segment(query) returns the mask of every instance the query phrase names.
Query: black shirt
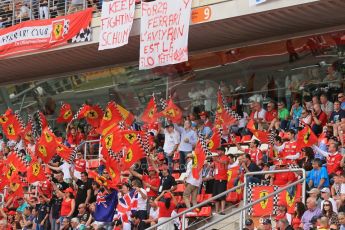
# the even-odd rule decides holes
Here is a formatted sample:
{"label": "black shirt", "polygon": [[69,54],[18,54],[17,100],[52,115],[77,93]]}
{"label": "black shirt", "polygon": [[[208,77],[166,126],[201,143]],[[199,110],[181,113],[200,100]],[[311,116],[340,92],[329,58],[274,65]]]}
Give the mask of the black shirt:
{"label": "black shirt", "polygon": [[[58,198],[54,191],[53,196],[51,201],[52,209],[52,217],[55,219],[59,218],[60,214],[60,210],[62,201],[63,200],[62,198]],[[58,182],[53,180],[59,190],[63,192],[63,191],[69,187],[69,185],[65,182]]]}
{"label": "black shirt", "polygon": [[87,212],[85,212],[85,213],[81,215],[82,214],[78,214],[78,216],[77,216],[80,221],[81,222],[86,223],[88,221],[90,214]]}
{"label": "black shirt", "polygon": [[48,215],[50,211],[50,207],[49,204],[45,203],[41,204],[36,204],[36,207],[35,208],[38,214],[37,215],[37,222],[40,224],[45,217],[47,213]]}
{"label": "black shirt", "polygon": [[79,179],[78,179],[76,183],[78,187],[78,188],[76,196],[76,204],[78,204],[85,203],[87,196],[87,191],[90,189],[92,189],[92,179],[89,179],[85,182],[84,182]]}
{"label": "black shirt", "polygon": [[160,185],[158,193],[160,194],[162,191],[166,190],[170,190],[172,186],[176,186],[177,184],[174,177],[172,177],[169,173],[169,175],[165,177],[160,173],[159,175],[160,177]]}

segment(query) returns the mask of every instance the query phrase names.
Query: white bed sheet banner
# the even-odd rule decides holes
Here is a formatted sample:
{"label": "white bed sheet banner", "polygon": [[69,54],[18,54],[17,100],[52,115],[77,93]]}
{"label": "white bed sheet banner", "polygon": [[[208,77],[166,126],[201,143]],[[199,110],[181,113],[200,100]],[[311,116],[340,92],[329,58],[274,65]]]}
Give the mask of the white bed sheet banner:
{"label": "white bed sheet banner", "polygon": [[148,69],[156,67],[188,61],[188,38],[191,10],[191,6],[192,0],[157,0],[152,2],[142,2],[141,30],[140,35],[140,54],[139,69]]}
{"label": "white bed sheet banner", "polygon": [[101,28],[99,42],[99,46],[98,50],[102,50],[115,48],[123,46],[128,44],[129,35],[133,24],[134,15],[135,11],[135,0],[114,0],[109,2],[103,1],[102,5],[101,22]]}

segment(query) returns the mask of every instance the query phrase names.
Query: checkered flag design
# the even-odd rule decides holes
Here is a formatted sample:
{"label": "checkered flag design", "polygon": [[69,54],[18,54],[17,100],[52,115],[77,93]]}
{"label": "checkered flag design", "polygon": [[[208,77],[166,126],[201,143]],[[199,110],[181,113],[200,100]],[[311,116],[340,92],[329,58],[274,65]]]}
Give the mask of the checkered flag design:
{"label": "checkered flag design", "polygon": [[167,101],[165,99],[161,98],[160,99],[160,105],[162,109],[162,110],[166,110],[165,109],[167,106]]}
{"label": "checkered flag design", "polygon": [[301,120],[299,120],[299,125],[300,129],[304,129],[306,124]]}
{"label": "checkered flag design", "polygon": [[82,109],[84,108],[85,104],[83,104],[78,110],[75,114],[72,119],[72,121],[76,120],[80,114]]}
{"label": "checkered flag design", "polygon": [[124,121],[120,121],[118,124],[118,125],[120,129],[121,130],[125,130],[125,125]]}
{"label": "checkered flag design", "polygon": [[273,131],[272,129],[270,133],[269,134],[269,138],[268,136],[269,141],[268,142],[270,143],[268,144],[273,146],[275,141],[275,138],[279,135],[278,131],[273,129]]}
{"label": "checkered flag design", "polygon": [[224,108],[228,114],[235,118],[238,121],[242,119],[240,115],[237,114],[239,113],[237,113],[229,108],[229,107],[222,92],[220,87],[219,86],[219,91],[221,95],[222,101]]}
{"label": "checkered flag design", "polygon": [[138,134],[137,137],[138,140],[141,146],[141,147],[144,151],[147,157],[148,155],[149,157],[150,151],[149,153],[148,143],[145,144],[145,139],[144,141],[140,134]]}
{"label": "checkered flag design", "polygon": [[87,42],[91,41],[92,29],[89,25],[87,28],[82,28],[79,33],[72,38],[73,39],[68,40],[68,43],[72,43]]}
{"label": "checkered flag design", "polygon": [[208,149],[206,141],[204,135],[202,135],[199,131],[198,137],[199,135],[199,140],[198,140],[200,143],[204,152],[205,152],[206,156],[212,156],[212,154],[210,150]]}
{"label": "checkered flag design", "polygon": [[26,155],[26,151],[18,151],[18,149],[15,149],[15,154],[17,154],[17,155],[20,159],[20,161],[24,163],[26,167],[29,166],[29,162],[27,160]]}
{"label": "checkered flag design", "polygon": [[69,34],[68,33],[70,25],[70,20],[65,20],[64,23],[64,30],[63,35]]}
{"label": "checkered flag design", "polygon": [[78,147],[75,147],[72,152],[68,159],[65,161],[69,164],[73,164],[76,157],[78,151]]}
{"label": "checkered flag design", "polygon": [[[276,215],[278,212],[278,206],[279,198],[279,194],[275,194],[277,195],[273,196],[273,215]],[[280,188],[278,186],[274,186],[274,191],[276,191]]]}
{"label": "checkered flag design", "polygon": [[16,111],[14,114],[20,125],[21,127],[22,132],[25,128],[25,125],[22,118],[19,113],[19,111]]}

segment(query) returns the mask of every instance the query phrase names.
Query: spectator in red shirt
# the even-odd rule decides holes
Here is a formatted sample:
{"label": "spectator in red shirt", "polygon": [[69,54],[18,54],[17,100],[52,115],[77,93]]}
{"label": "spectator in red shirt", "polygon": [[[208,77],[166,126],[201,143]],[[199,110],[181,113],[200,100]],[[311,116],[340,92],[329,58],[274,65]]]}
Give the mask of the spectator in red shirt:
{"label": "spectator in red shirt", "polygon": [[267,129],[269,128],[267,127],[273,127],[274,124],[272,122],[277,118],[278,114],[277,110],[275,108],[275,103],[271,101],[267,104],[267,111],[265,115],[265,120],[267,123],[264,128]]}
{"label": "spectator in red shirt", "polygon": [[312,118],[312,123],[311,128],[312,126],[312,131],[317,135],[318,135],[322,133],[322,127],[326,125],[328,119],[326,113],[324,113],[321,109],[321,108],[320,104],[315,104],[313,105]]}
{"label": "spectator in red shirt", "polygon": [[343,161],[342,162],[343,157],[338,151],[339,144],[337,143],[339,142],[333,142],[329,144],[329,146],[328,151],[330,152],[324,151],[320,149],[320,148],[315,145],[313,147],[314,150],[318,153],[322,155],[327,159],[326,163],[327,167],[327,171],[329,175],[330,179],[335,175],[337,171],[342,171]]}
{"label": "spectator in red shirt", "polygon": [[130,167],[129,171],[133,176],[138,178],[143,181],[143,185],[145,186],[147,193],[148,198],[156,197],[158,195],[158,191],[160,184],[160,179],[156,172],[155,168],[151,166],[149,166],[148,169],[148,175],[143,175],[135,171],[131,168]]}
{"label": "spectator in red shirt", "polygon": [[[169,191],[164,190],[154,201],[156,203],[159,208],[158,220],[158,224],[162,222],[171,217],[171,215],[175,208],[177,204],[177,201],[174,195]],[[159,229],[173,230],[175,229],[173,221],[169,221],[168,223],[162,225]],[[163,199],[164,197],[164,201],[160,201],[162,197]]]}
{"label": "spectator in red shirt", "polygon": [[76,154],[76,158],[74,162],[74,175],[76,178],[81,179],[81,174],[82,172],[86,172],[86,161],[87,160],[83,159],[83,155],[81,151],[82,150],[78,150],[78,152]]}
{"label": "spectator in red shirt", "polygon": [[250,143],[249,148],[245,149],[243,148],[237,143],[235,138],[233,138],[232,141],[236,144],[237,148],[237,149],[250,155],[251,156],[251,160],[257,164],[257,165],[261,165],[263,162],[263,154],[261,150],[259,149],[260,143],[258,140],[252,140]]}
{"label": "spectator in red shirt", "polygon": [[200,113],[199,112],[200,119],[204,122],[204,126],[208,126],[208,127],[212,128],[213,126],[212,122],[210,121],[208,117],[208,113],[204,111]]}
{"label": "spectator in red shirt", "polygon": [[[214,179],[213,192],[213,196],[215,196],[227,190],[227,173],[229,161],[229,159],[225,154],[225,148],[226,147],[222,146],[218,148],[218,156],[213,159],[214,163],[214,169],[215,167],[214,174]],[[225,196],[218,198],[215,203],[216,210],[215,210],[217,214],[219,211],[219,205],[221,205],[221,210],[220,215],[225,215],[224,211],[225,207]]]}
{"label": "spectator in red shirt", "polygon": [[[273,174],[273,176],[271,178],[271,185],[284,186],[285,186],[295,181],[296,179],[296,177],[294,173],[292,172],[287,172],[285,173],[279,173]],[[279,161],[279,163],[275,164],[277,170],[287,169],[285,161]]]}
{"label": "spectator in red shirt", "polygon": [[74,127],[67,126],[66,135],[67,133],[66,137],[68,138],[66,138],[68,143],[71,147],[75,147],[79,145],[81,143],[82,139],[81,140],[81,135],[78,135],[77,129]]}

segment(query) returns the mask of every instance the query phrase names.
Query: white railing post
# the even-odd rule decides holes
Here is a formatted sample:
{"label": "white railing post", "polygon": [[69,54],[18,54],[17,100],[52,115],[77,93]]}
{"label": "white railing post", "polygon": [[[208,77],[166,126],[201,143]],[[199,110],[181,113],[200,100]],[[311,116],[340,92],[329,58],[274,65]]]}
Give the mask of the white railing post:
{"label": "white railing post", "polygon": [[187,214],[183,214],[182,217],[182,230],[185,230],[186,229],[185,222],[186,220],[185,215]]}

